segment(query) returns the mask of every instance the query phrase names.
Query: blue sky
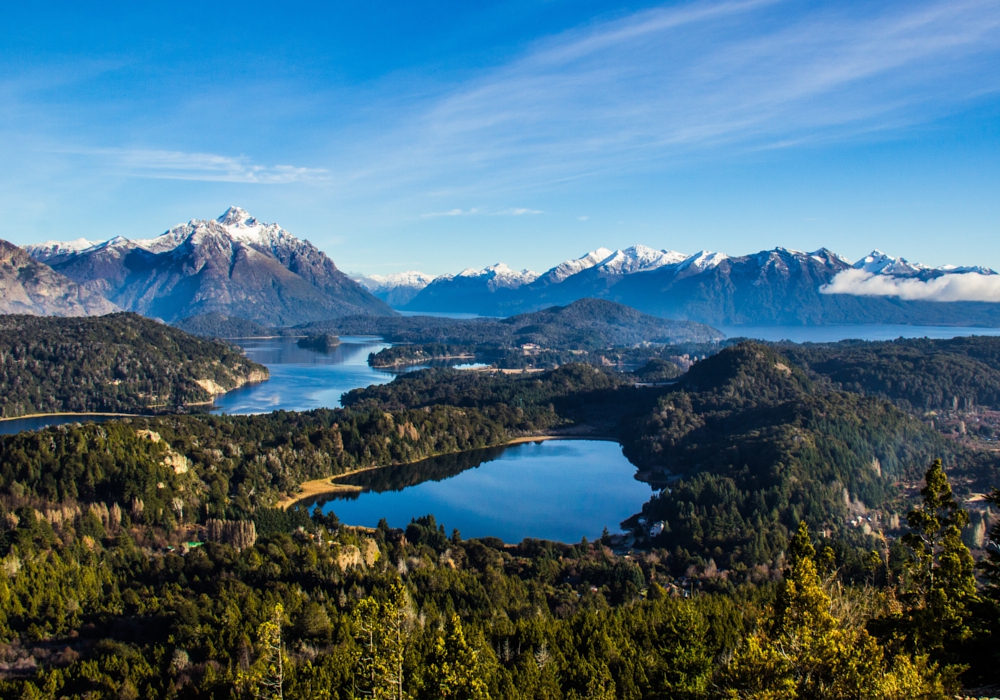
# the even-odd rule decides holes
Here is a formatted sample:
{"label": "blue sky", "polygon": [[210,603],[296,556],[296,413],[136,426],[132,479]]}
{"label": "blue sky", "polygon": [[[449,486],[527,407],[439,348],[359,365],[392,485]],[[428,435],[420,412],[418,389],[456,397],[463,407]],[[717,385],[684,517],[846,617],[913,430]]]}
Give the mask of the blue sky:
{"label": "blue sky", "polygon": [[926,264],[1000,264],[1000,2],[993,0],[878,2],[745,1],[660,3],[534,2],[321,3],[145,4],[5,3],[0,15],[0,236],[21,244],[49,239],[149,237],[185,220],[218,216],[232,203],[319,245],[345,270],[379,273],[418,269],[435,274],[499,262],[541,270],[595,248],[640,244],[689,252],[706,249],[738,254],[780,246],[810,250],[824,246],[855,259],[875,247]]}

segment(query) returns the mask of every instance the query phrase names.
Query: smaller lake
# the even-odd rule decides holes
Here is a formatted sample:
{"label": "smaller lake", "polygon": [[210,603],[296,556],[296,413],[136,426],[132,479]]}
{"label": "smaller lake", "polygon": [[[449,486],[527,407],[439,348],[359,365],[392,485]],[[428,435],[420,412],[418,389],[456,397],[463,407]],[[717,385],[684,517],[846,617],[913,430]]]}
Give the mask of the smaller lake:
{"label": "smaller lake", "polygon": [[383,516],[391,527],[405,528],[413,518],[433,514],[449,535],[454,527],[466,538],[493,536],[514,544],[528,537],[572,543],[599,537],[606,526],[611,533],[620,532],[620,523],[638,512],[654,491],[650,485],[635,479],[636,469],[624,456],[616,442],[573,439],[526,443],[433,458],[416,463],[363,472],[341,481],[365,487],[366,491],[325,501],[322,506],[325,512],[333,511],[345,524],[375,527]]}
{"label": "smaller lake", "polygon": [[269,381],[242,387],[215,398],[212,413],[253,414],[270,412],[275,410],[304,411],[320,408],[339,408],[341,396],[352,389],[390,382],[398,373],[370,368],[367,363],[368,355],[391,346],[378,338],[343,336],[338,346],[325,353],[298,347],[294,338],[248,339],[235,341],[243,348],[248,358],[268,367],[270,374]]}

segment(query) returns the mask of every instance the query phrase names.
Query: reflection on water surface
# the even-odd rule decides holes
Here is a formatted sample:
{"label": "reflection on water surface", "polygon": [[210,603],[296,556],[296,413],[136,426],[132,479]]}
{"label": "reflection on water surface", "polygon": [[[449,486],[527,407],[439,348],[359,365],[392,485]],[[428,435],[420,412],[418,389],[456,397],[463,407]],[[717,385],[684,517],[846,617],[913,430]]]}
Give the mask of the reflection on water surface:
{"label": "reflection on water surface", "polygon": [[340,407],[340,397],[351,389],[390,382],[396,374],[383,370],[372,369],[366,362],[369,355],[390,346],[378,338],[344,336],[338,346],[325,353],[299,348],[296,339],[287,338],[271,339],[249,339],[236,341],[245,351],[248,358],[268,367],[271,376],[268,381],[243,387],[216,398],[212,413],[246,414],[261,413],[277,410],[302,411],[315,409]]}
{"label": "reflection on water surface", "polygon": [[447,529],[458,528],[463,537],[497,536],[506,542],[518,542],[527,537],[572,542],[599,537],[604,527],[613,532],[619,531],[621,522],[639,511],[652,492],[652,487],[635,479],[636,469],[623,455],[617,442],[590,440],[552,440],[442,456],[412,464],[363,472],[341,480],[368,489],[361,493],[335,498],[323,503],[323,511],[333,511],[346,524],[374,527],[383,516],[392,527],[405,527],[413,518],[432,513]]}

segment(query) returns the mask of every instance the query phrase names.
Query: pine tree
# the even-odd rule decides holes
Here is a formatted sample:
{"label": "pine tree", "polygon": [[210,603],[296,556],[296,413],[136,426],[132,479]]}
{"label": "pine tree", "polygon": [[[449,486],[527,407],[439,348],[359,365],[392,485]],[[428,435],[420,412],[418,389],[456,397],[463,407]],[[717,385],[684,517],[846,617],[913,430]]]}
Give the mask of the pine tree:
{"label": "pine tree", "polygon": [[[1000,668],[1000,520],[991,527],[986,544],[986,555],[979,565],[988,582],[982,593],[983,602],[981,620],[982,628],[979,632],[979,647],[984,650],[989,650],[980,662],[988,676],[995,678],[998,674],[996,669]],[[1000,507],[1000,489],[994,488],[986,500]]]}
{"label": "pine tree", "polygon": [[281,635],[282,620],[284,611],[281,603],[277,603],[270,617],[257,627],[257,659],[247,669],[237,672],[236,685],[252,697],[260,700],[283,699],[284,671],[286,657]]}
{"label": "pine tree", "polygon": [[370,596],[361,600],[355,611],[356,638],[361,649],[355,676],[357,689],[360,695],[378,700],[402,700],[405,696],[404,688],[403,665],[408,618],[408,601],[403,583],[396,581],[390,589],[388,599],[380,600]]}
{"label": "pine tree", "polygon": [[961,647],[971,636],[970,620],[971,608],[977,601],[973,559],[961,536],[962,528],[970,522],[967,512],[960,507],[953,495],[939,458],[926,473],[921,505],[908,513],[907,520],[911,531],[902,538],[911,556],[905,566],[902,599],[905,606],[903,630],[907,647],[915,653],[928,653],[936,660],[949,664],[957,663]]}
{"label": "pine tree", "polygon": [[443,635],[439,636],[436,642],[431,668],[430,678],[434,679],[438,689],[435,697],[445,700],[490,700],[478,651],[466,639],[461,622],[457,614],[452,614]]}
{"label": "pine tree", "polygon": [[[990,530],[986,544],[986,556],[979,565],[988,582],[984,592],[984,596],[1000,606],[1000,521],[997,521]],[[986,498],[989,502],[1000,508],[1000,489],[993,488],[992,493]]]}
{"label": "pine tree", "polygon": [[771,624],[749,638],[736,653],[717,681],[724,697],[766,700],[875,698],[898,700],[905,698],[943,698],[940,687],[933,675],[933,669],[921,660],[914,661],[903,655],[889,663],[875,640],[865,630],[848,628],[831,613],[831,599],[822,587],[807,526],[802,522],[788,549],[789,567],[776,602]]}

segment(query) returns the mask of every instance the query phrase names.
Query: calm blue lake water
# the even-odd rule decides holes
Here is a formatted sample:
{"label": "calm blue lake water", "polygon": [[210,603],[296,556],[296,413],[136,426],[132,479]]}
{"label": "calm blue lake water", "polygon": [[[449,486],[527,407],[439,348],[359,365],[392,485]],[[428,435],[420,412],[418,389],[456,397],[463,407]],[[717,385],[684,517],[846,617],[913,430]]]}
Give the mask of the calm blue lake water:
{"label": "calm blue lake water", "polygon": [[351,389],[390,382],[396,373],[373,369],[366,364],[369,354],[387,348],[388,344],[377,338],[343,336],[340,345],[327,353],[299,348],[295,339],[251,339],[234,341],[244,348],[248,358],[268,367],[271,376],[268,381],[241,388],[217,397],[212,413],[244,414],[263,413],[281,409],[295,411],[339,407],[341,396]]}
{"label": "calm blue lake water", "polygon": [[449,535],[457,527],[464,538],[494,536],[513,544],[527,537],[572,542],[599,537],[606,526],[611,533],[619,532],[621,522],[639,511],[654,491],[649,485],[635,479],[636,468],[623,455],[620,446],[614,442],[591,440],[552,440],[434,458],[418,463],[358,474],[350,481],[369,489],[357,495],[325,501],[322,509],[335,512],[344,524],[375,527],[383,516],[391,526],[405,528],[412,518],[433,514]]}
{"label": "calm blue lake water", "polygon": [[32,418],[24,418],[0,421],[0,435],[12,435],[25,430],[37,430],[47,427],[82,422],[95,422],[99,423],[115,419],[115,416],[43,416]]}
{"label": "calm blue lake water", "polygon": [[[370,368],[367,364],[368,354],[390,346],[378,338],[344,336],[340,345],[327,354],[299,348],[293,338],[234,340],[243,348],[249,358],[268,367],[271,376],[268,381],[235,390],[216,398],[212,413],[247,414],[262,413],[280,409],[300,411],[329,407],[339,407],[341,395],[352,389],[390,382],[396,373]],[[0,435],[77,422],[103,422],[114,417],[96,416],[51,416],[0,421]]]}

